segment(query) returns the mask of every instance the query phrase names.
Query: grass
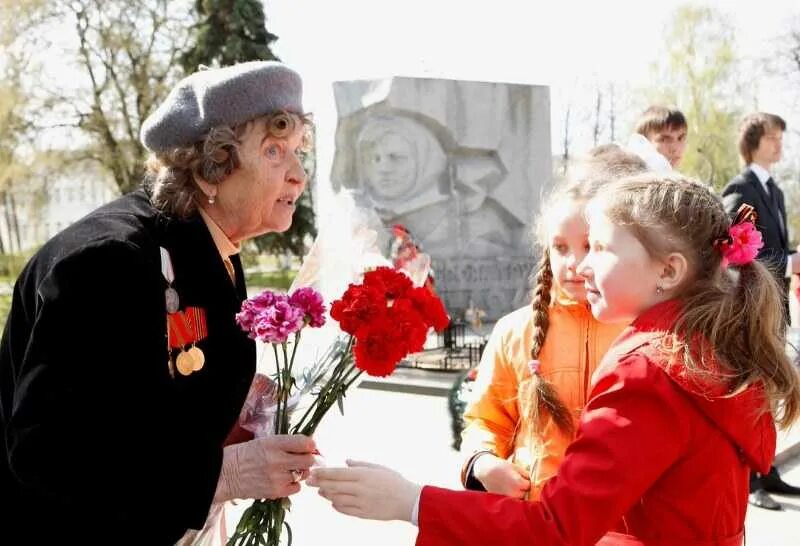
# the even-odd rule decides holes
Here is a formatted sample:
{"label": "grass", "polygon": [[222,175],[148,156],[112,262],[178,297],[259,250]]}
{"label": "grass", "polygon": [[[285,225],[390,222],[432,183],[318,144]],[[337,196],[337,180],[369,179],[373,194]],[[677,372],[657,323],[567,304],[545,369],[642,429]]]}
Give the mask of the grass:
{"label": "grass", "polygon": [[11,306],[12,297],[11,293],[6,295],[0,295],[0,332],[4,329],[8,314]]}
{"label": "grass", "polygon": [[256,288],[270,288],[285,291],[289,288],[297,272],[289,269],[285,271],[256,272],[246,273],[246,283],[249,289]]}

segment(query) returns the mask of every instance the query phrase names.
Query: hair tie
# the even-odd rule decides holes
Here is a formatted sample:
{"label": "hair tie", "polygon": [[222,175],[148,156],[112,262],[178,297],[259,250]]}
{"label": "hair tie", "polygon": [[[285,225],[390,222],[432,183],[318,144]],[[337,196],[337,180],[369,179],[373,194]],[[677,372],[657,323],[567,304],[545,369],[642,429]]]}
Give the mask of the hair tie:
{"label": "hair tie", "polygon": [[749,264],[755,259],[759,251],[763,246],[763,240],[761,234],[755,225],[757,215],[753,207],[747,204],[742,204],[738,210],[736,216],[728,230],[727,236],[716,239],[713,243],[713,247],[720,251],[722,258],[721,266],[724,270],[729,265],[737,266]]}

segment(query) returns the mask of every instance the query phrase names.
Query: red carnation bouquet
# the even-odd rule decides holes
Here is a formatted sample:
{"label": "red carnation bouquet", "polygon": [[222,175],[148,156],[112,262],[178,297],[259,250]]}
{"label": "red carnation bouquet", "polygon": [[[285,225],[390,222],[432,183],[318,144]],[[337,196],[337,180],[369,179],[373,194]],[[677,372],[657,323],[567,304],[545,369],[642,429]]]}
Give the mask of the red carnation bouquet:
{"label": "red carnation bouquet", "polygon": [[[337,403],[342,411],[345,393],[364,372],[373,376],[388,376],[405,356],[422,350],[430,328],[441,331],[448,326],[449,319],[441,300],[427,288],[414,286],[407,275],[388,267],[380,267],[364,274],[361,284],[350,284],[342,297],[331,304],[330,316],[339,323],[340,330],[348,335],[335,341],[318,361],[304,371],[299,381],[295,379],[292,370],[301,330],[306,326],[317,327],[324,323],[322,299],[312,288],[303,288],[289,296],[266,292],[245,301],[237,318],[238,323],[250,336],[272,346],[277,371],[275,377],[277,388],[255,389],[264,394],[261,403],[249,400],[245,407],[252,423],[241,423],[245,429],[254,423],[263,431],[265,421],[275,434],[297,433],[312,435],[328,410]],[[284,516],[290,505],[288,499],[256,500],[244,513],[227,545],[240,546],[252,544],[279,545],[283,528],[287,527],[287,542],[291,545],[291,531]],[[298,419],[293,418],[294,411],[308,394],[313,398]]]}

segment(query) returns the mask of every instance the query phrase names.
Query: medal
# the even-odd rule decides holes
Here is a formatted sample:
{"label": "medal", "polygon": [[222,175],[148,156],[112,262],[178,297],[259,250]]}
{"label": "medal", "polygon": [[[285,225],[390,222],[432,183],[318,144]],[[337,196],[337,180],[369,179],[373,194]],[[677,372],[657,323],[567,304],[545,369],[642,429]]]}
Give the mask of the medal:
{"label": "medal", "polygon": [[174,280],[174,271],[169,253],[164,247],[160,247],[161,261],[161,272],[168,285],[167,289],[165,291],[165,299],[166,309],[168,313],[173,313],[177,312],[180,306],[180,301],[177,291],[172,287],[172,283]]}
{"label": "medal", "polygon": [[179,307],[179,298],[178,294],[176,290],[170,286],[165,291],[165,295],[166,309],[168,313],[174,313],[178,311]]}
{"label": "medal", "polygon": [[191,349],[188,350],[188,354],[190,354],[193,360],[193,371],[198,371],[202,369],[205,361],[205,357],[203,351],[197,347],[193,345]]}
{"label": "medal", "polygon": [[[196,307],[189,307],[184,311],[178,311],[167,315],[168,331],[168,342],[169,350],[180,349],[179,353],[175,360],[175,365],[181,375],[186,376],[203,368],[205,361],[205,356],[202,350],[196,346],[197,342],[207,337],[206,317],[203,309]],[[184,348],[191,343],[189,350]]]}
{"label": "medal", "polygon": [[[205,355],[196,343],[207,337],[207,328],[205,310],[198,307],[187,307],[184,311],[180,311],[180,299],[176,290],[171,286],[175,276],[169,252],[164,247],[160,247],[161,259],[161,272],[168,286],[165,290],[165,304],[167,312],[167,336],[168,368],[170,376],[174,378],[176,368],[181,375],[187,376],[202,369],[205,362]],[[174,348],[181,350],[173,362],[172,356]],[[185,347],[191,344],[190,349]]]}
{"label": "medal", "polygon": [[176,365],[178,370],[181,375],[186,376],[190,375],[194,370],[194,360],[191,353],[182,350],[176,359]]}
{"label": "medal", "polygon": [[[186,312],[194,332],[194,341],[199,341],[207,337],[207,330],[205,313],[202,309],[195,307],[189,307]],[[189,351],[192,355],[194,363],[194,371],[199,371],[203,367],[205,360],[205,356],[202,350],[193,343],[192,347]]]}

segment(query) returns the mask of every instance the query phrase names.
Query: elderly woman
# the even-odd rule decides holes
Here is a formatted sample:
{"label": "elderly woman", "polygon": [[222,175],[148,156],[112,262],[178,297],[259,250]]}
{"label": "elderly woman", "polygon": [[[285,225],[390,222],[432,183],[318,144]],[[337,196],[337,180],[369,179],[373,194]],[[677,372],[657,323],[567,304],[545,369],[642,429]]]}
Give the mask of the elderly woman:
{"label": "elderly woman", "polygon": [[11,312],[0,346],[0,497],[4,506],[2,540],[9,544],[76,542],[83,544],[172,544],[189,529],[203,527],[211,503],[237,498],[280,498],[299,492],[298,477],[313,464],[314,441],[304,436],[278,436],[232,444],[228,441],[256,369],[254,343],[237,326],[233,318],[246,294],[238,251],[243,240],[266,232],[287,230],[307,179],[300,160],[309,124],[302,111],[300,76],[277,62],[255,62],[197,72],[182,80],[144,124],[141,136],[151,155],[144,187],[99,209],[54,237],[30,260],[16,284]]}

